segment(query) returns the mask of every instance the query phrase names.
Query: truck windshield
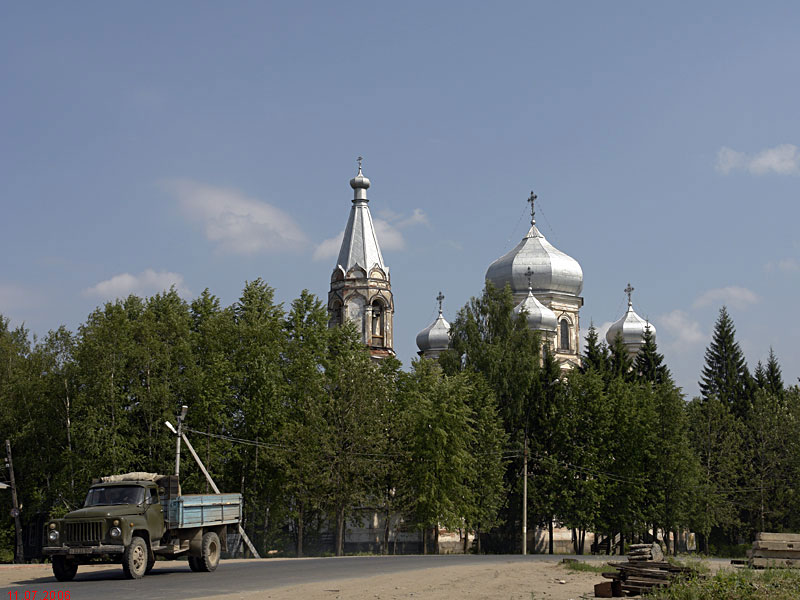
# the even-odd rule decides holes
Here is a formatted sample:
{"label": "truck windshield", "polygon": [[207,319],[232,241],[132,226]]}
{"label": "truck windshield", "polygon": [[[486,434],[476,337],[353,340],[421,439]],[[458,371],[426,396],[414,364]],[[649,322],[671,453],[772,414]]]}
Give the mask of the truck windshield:
{"label": "truck windshield", "polygon": [[84,505],[85,507],[106,505],[138,504],[144,501],[144,488],[140,486],[135,486],[120,486],[94,487],[89,490]]}

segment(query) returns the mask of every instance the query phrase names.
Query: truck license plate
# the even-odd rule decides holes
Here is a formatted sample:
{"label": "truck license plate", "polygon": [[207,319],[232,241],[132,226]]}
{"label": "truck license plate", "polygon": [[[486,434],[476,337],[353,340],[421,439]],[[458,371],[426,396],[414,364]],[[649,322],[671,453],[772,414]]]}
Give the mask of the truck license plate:
{"label": "truck license plate", "polygon": [[70,548],[69,550],[69,554],[91,554],[92,552],[92,548]]}

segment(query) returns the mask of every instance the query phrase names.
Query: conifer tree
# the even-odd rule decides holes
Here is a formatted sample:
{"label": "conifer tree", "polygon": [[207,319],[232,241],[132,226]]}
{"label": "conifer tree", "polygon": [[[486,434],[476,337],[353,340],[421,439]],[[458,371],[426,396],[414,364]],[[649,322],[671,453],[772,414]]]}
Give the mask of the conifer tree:
{"label": "conifer tree", "polygon": [[781,369],[772,347],[770,347],[769,358],[764,372],[766,385],[765,388],[768,393],[781,397],[784,395],[784,386]]}
{"label": "conifer tree", "polygon": [[610,368],[609,372],[611,377],[620,377],[624,379],[630,379],[630,375],[633,367],[633,362],[623,341],[622,334],[618,332],[613,341],[610,347]]}
{"label": "conifer tree", "polygon": [[585,372],[589,370],[594,370],[601,373],[605,373],[609,367],[609,357],[607,345],[600,341],[596,328],[592,323],[587,334],[586,341],[586,345],[581,363],[581,371]]}
{"label": "conifer tree", "polygon": [[750,397],[751,379],[742,350],[735,338],[735,326],[725,306],[723,306],[716,321],[711,343],[705,351],[705,364],[699,384],[702,396],[705,401],[713,395],[729,407],[735,416],[742,418],[746,416],[751,402]]}
{"label": "conifer tree", "polygon": [[645,329],[643,337],[644,343],[637,355],[634,362],[634,371],[639,379],[645,380],[657,384],[671,382],[671,376],[669,370],[664,363],[664,356],[658,352],[655,338],[649,325]]}

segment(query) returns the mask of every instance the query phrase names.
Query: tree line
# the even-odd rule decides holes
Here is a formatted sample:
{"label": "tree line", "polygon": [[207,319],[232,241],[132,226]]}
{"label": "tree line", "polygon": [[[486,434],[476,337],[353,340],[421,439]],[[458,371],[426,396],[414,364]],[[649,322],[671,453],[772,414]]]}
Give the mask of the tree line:
{"label": "tree line", "polygon": [[[63,326],[40,339],[0,316],[0,435],[11,440],[23,519],[30,524],[38,515],[57,516],[80,504],[93,477],[129,471],[173,472],[175,439],[163,424],[188,405],[187,425],[192,442],[221,489],[244,493],[244,526],[260,550],[278,549],[298,555],[317,552],[331,533],[336,554],[344,554],[347,526],[377,512],[384,518],[379,551],[392,552],[389,540],[402,530],[421,531],[424,551],[436,551],[439,526],[477,533],[477,551],[514,552],[521,546],[523,453],[528,452],[528,522],[548,529],[551,552],[553,524],[572,528],[575,552],[584,553],[586,532],[596,532],[611,540],[629,540],[656,531],[697,531],[705,552],[733,544],[759,530],[798,530],[800,496],[794,490],[799,468],[800,396],[797,386],[785,387],[776,356],[749,373],[728,312],[722,308],[702,371],[701,395],[686,403],[651,335],[633,361],[619,338],[608,348],[590,328],[579,368],[564,373],[522,316],[514,315],[512,292],[488,287],[459,311],[451,329],[452,347],[437,360],[415,360],[406,371],[395,358],[374,362],[352,326],[328,328],[326,310],[318,298],[304,290],[287,308],[276,302],[274,290],[261,280],[246,283],[239,300],[226,308],[207,290],[189,303],[172,290],[146,298],[133,296],[98,307],[74,333]],[[206,480],[192,462],[182,461],[182,488],[188,492],[207,492]],[[13,521],[5,518],[0,531],[0,557],[9,559],[14,547]],[[0,492],[0,507],[7,516],[11,495]]]}

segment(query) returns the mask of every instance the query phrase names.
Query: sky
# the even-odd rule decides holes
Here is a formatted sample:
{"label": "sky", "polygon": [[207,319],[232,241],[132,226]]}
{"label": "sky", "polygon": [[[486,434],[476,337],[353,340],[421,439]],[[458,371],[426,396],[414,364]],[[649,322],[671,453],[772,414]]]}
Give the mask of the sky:
{"label": "sky", "polygon": [[340,235],[350,210],[357,155],[363,156],[371,209],[395,296],[395,351],[407,368],[416,354],[415,336],[437,315],[436,295],[444,292],[444,316],[451,320],[470,297],[480,295],[487,266],[516,245],[528,230],[528,193],[537,193],[537,225],[551,243],[577,260],[584,271],[582,334],[592,322],[602,331],[624,314],[627,282],[632,283],[634,310],[656,326],[658,346],[687,398],[697,394],[704,353],[721,305],[727,305],[751,370],[774,348],[787,383],[797,383],[800,333],[800,244],[795,230],[800,218],[800,5],[793,2],[402,2],[197,2],[2,3],[0,45],[0,314],[40,337],[63,324],[74,331],[98,305],[132,293],[149,296],[173,285],[189,301],[207,288],[227,306],[237,300],[246,281],[262,277],[286,306],[306,288],[326,300]]}

